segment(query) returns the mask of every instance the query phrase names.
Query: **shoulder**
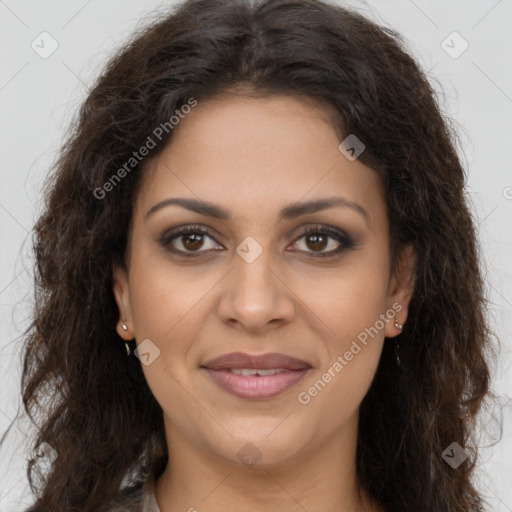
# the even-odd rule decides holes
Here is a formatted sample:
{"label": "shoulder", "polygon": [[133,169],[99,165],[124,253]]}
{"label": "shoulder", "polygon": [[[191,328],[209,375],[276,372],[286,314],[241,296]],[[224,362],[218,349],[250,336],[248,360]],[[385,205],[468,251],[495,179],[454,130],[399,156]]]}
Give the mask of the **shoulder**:
{"label": "shoulder", "polygon": [[[146,482],[139,482],[123,489],[119,492],[115,499],[105,503],[99,512],[160,512],[154,496],[153,486],[153,482],[150,477]],[[44,512],[42,508],[34,505],[24,512]]]}
{"label": "shoulder", "polygon": [[145,486],[142,482],[137,484],[123,489],[114,500],[107,505],[105,507],[101,512],[142,512],[145,492]]}
{"label": "shoulder", "polygon": [[149,475],[145,481],[137,483],[130,487],[123,489],[112,503],[101,512],[160,512],[156,499],[155,492],[155,484],[154,475]]}

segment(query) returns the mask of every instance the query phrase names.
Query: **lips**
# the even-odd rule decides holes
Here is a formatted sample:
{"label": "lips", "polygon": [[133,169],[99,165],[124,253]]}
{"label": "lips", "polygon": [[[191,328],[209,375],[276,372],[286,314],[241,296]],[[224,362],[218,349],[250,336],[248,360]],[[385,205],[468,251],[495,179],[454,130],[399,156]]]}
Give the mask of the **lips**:
{"label": "lips", "polygon": [[272,353],[255,356],[239,352],[224,355],[211,360],[200,366],[220,388],[237,397],[256,399],[269,398],[280,394],[294,386],[313,367],[306,361],[277,353]]}
{"label": "lips", "polygon": [[258,369],[265,370],[274,369],[297,370],[305,370],[312,367],[307,361],[301,360],[293,357],[278,353],[271,353],[252,356],[248,354],[240,352],[234,352],[214,358],[201,366],[207,368],[214,370],[239,369]]}

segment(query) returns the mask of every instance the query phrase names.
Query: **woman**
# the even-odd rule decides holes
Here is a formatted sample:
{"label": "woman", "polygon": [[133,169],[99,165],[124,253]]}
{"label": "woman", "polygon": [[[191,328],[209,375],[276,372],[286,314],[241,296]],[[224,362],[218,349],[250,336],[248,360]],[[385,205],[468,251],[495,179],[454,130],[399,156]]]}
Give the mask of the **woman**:
{"label": "woman", "polygon": [[485,503],[471,483],[476,463],[473,423],[490,388],[487,358],[491,336],[487,323],[475,228],[464,194],[465,175],[454,146],[454,136],[443,118],[428,81],[397,35],[346,9],[316,0],[189,0],[140,33],[110,61],[85,102],[48,185],[46,208],[35,227],[37,301],[34,320],[28,335],[22,386],[25,409],[32,412],[40,395],[53,398],[42,406],[43,420],[33,444],[40,457],[30,463],[27,474],[38,499],[30,511],[160,510],[237,511],[481,511]]}

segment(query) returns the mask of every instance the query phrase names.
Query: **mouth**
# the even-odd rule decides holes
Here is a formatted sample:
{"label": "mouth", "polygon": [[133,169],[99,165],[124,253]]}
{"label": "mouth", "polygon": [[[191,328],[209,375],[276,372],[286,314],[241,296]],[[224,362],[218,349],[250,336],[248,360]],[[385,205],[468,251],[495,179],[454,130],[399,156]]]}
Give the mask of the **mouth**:
{"label": "mouth", "polygon": [[254,356],[239,352],[235,352],[218,357],[200,366],[220,388],[233,395],[243,398],[260,399],[276,396],[288,390],[301,380],[312,367],[307,361],[276,353],[272,353]]}

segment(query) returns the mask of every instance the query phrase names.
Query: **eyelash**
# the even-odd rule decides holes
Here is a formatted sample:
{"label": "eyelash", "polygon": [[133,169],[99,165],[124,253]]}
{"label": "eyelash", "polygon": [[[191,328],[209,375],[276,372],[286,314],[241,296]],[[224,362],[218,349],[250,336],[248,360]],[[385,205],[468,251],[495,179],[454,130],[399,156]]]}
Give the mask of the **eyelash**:
{"label": "eyelash", "polygon": [[[306,227],[298,238],[295,243],[299,240],[312,234],[317,234],[326,235],[331,238],[342,244],[340,248],[326,253],[319,253],[304,251],[298,251],[311,254],[313,258],[323,258],[336,256],[346,250],[352,249],[355,245],[354,241],[346,234],[339,230],[326,225],[315,225]],[[199,225],[191,225],[178,228],[164,234],[160,239],[160,243],[163,247],[171,252],[184,257],[197,257],[202,252],[211,252],[202,250],[188,252],[173,248],[169,245],[173,240],[178,238],[183,235],[196,234],[206,235],[215,240],[214,235],[207,229]]]}

